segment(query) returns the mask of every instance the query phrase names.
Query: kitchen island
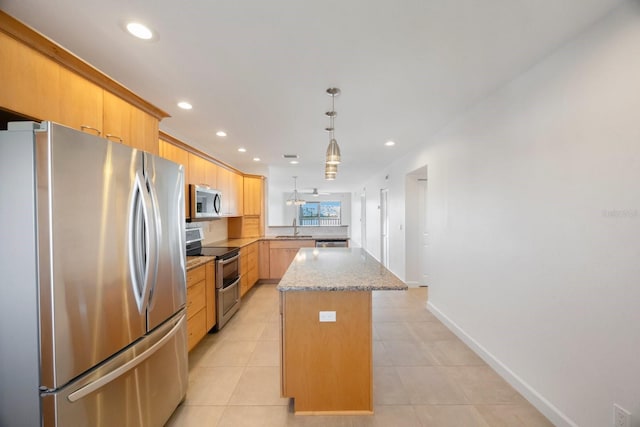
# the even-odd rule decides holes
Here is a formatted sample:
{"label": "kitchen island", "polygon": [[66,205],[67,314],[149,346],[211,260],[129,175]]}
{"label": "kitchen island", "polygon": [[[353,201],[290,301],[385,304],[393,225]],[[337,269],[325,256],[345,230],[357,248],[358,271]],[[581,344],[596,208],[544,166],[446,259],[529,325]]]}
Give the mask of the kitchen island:
{"label": "kitchen island", "polygon": [[293,398],[295,414],[344,414],[373,413],[372,300],[372,290],[406,290],[408,286],[361,248],[301,248],[279,283],[281,331],[281,392],[283,397]]}

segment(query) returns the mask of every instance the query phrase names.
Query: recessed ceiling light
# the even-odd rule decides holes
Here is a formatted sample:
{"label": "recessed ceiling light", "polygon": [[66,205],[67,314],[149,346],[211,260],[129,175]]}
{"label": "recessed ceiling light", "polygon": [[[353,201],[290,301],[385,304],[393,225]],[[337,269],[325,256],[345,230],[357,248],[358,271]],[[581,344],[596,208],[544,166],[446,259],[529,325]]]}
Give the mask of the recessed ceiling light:
{"label": "recessed ceiling light", "polygon": [[193,108],[191,104],[190,103],[185,101],[178,102],[178,107],[185,110],[189,110]]}
{"label": "recessed ceiling light", "polygon": [[390,140],[388,141],[387,141],[383,144],[386,146],[394,146],[395,144],[395,142]]}
{"label": "recessed ceiling light", "polygon": [[246,152],[247,150],[245,148],[241,147],[242,148],[238,148],[238,151],[242,153]]}
{"label": "recessed ceiling light", "polygon": [[258,162],[261,160],[259,157],[255,157],[254,156],[253,161]]}
{"label": "recessed ceiling light", "polygon": [[297,164],[300,163],[296,160],[292,160],[291,159],[290,164]]}
{"label": "recessed ceiling light", "polygon": [[219,130],[221,131],[216,132],[216,135],[220,137],[224,137],[228,135],[227,134],[225,131]]}
{"label": "recessed ceiling light", "polygon": [[137,22],[129,22],[126,26],[127,31],[134,36],[141,39],[145,40],[149,40],[153,38],[153,32],[149,28],[142,24]]}

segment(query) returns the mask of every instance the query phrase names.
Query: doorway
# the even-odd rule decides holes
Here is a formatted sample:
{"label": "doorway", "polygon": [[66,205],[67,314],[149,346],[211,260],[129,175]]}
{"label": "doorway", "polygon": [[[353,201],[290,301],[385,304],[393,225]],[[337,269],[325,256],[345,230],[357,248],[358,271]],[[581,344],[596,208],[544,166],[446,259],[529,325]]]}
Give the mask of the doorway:
{"label": "doorway", "polygon": [[388,206],[388,189],[380,189],[380,213],[381,235],[380,242],[381,240],[381,252],[380,256],[382,265],[389,269],[389,229]]}
{"label": "doorway", "polygon": [[427,167],[425,166],[411,172],[406,176],[405,211],[405,276],[407,284],[411,286],[427,286],[429,282],[429,240],[427,194],[428,190]]}
{"label": "doorway", "polygon": [[366,187],[362,192],[360,197],[361,209],[361,215],[360,219],[361,223],[361,247],[366,250],[367,243],[366,238],[367,231],[366,230]]}

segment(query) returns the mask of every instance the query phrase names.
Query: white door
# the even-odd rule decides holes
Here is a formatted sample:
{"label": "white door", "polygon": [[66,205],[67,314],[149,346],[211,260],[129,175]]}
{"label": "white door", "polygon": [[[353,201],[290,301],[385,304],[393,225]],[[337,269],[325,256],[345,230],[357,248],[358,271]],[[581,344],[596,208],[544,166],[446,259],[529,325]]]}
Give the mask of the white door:
{"label": "white door", "polygon": [[367,208],[366,203],[366,194],[363,190],[363,192],[361,195],[361,247],[365,249],[366,249],[366,208]]}
{"label": "white door", "polygon": [[427,178],[418,178],[419,216],[419,231],[421,238],[421,243],[419,251],[420,281],[420,285],[429,285],[428,276],[428,266],[429,262],[428,257],[429,235],[427,227]]}
{"label": "white door", "polygon": [[389,268],[389,229],[388,206],[388,189],[380,189],[380,206],[381,242],[381,263],[387,268]]}

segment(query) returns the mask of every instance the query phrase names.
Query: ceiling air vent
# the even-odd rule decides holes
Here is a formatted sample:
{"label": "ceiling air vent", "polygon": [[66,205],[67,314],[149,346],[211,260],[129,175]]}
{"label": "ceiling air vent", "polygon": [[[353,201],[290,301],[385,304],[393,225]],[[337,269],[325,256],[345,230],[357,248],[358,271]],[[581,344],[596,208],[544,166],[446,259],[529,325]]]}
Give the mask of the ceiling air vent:
{"label": "ceiling air vent", "polygon": [[299,157],[299,155],[295,154],[283,154],[283,158],[288,159],[298,159]]}

